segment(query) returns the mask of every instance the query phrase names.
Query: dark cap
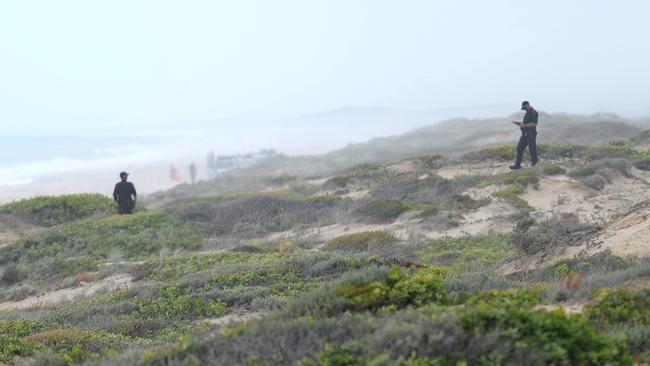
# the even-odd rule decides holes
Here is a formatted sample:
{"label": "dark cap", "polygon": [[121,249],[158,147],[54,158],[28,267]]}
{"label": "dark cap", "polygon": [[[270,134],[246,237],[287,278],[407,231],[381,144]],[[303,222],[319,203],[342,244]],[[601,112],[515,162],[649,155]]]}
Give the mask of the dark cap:
{"label": "dark cap", "polygon": [[121,179],[123,177],[125,176],[128,176],[129,174],[129,173],[122,171],[122,173],[121,171],[119,175]]}
{"label": "dark cap", "polygon": [[531,104],[527,101],[523,101],[521,106],[521,110],[524,110],[526,106],[528,106]]}

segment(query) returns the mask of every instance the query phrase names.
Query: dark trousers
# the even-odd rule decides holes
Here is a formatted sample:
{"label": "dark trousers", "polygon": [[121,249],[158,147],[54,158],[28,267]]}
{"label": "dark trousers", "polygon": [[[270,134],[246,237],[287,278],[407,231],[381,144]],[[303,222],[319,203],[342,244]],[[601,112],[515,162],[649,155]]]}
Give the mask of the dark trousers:
{"label": "dark trousers", "polygon": [[527,133],[522,135],[519,140],[517,147],[517,151],[516,164],[519,165],[521,164],[523,157],[524,150],[529,146],[529,150],[531,157],[531,162],[536,163],[538,159],[536,145],[536,133]]}
{"label": "dark trousers", "polygon": [[122,202],[118,202],[118,213],[121,214],[131,214],[133,210],[133,202],[131,201],[120,201]]}

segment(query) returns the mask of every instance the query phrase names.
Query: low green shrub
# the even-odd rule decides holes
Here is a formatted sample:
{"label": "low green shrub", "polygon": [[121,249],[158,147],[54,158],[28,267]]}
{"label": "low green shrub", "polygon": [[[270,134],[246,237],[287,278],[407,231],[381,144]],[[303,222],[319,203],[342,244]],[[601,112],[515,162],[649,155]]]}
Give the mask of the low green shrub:
{"label": "low green shrub", "polygon": [[497,157],[504,160],[513,160],[516,155],[516,151],[514,146],[504,145],[497,145],[491,147],[485,148],[480,150],[479,153],[486,156],[491,157]]}
{"label": "low green shrub", "polygon": [[572,272],[576,273],[583,272],[588,274],[595,273],[608,273],[616,271],[620,271],[631,267],[634,265],[634,261],[612,254],[611,250],[608,249],[591,256],[578,256],[560,260],[548,268],[553,274],[560,275]]}
{"label": "low green shrub", "polygon": [[383,169],[383,165],[378,163],[366,162],[368,163],[363,163],[355,165],[350,168],[345,170],[345,172],[351,175],[360,176],[364,176],[370,173],[372,173],[378,170]]}
{"label": "low green shrub", "polygon": [[534,167],[531,167],[518,170],[514,170],[506,173],[500,174],[493,176],[484,178],[479,182],[479,186],[484,187],[491,185],[498,184],[510,185],[513,184],[519,185],[524,187],[529,184],[537,183],[539,179],[539,170]]}
{"label": "low green shrub", "polygon": [[422,209],[421,210],[421,211],[418,215],[419,218],[424,218],[429,217],[436,216],[440,211],[439,205],[435,204],[429,204],[418,208]]}
{"label": "low green shrub", "polygon": [[579,222],[578,219],[569,219],[558,217],[554,217],[543,222],[533,223],[527,220],[517,224],[510,236],[510,240],[513,244],[521,253],[528,254],[534,254],[540,251],[549,251],[570,245],[575,245],[589,239],[595,235],[598,228],[593,225]]}
{"label": "low green shrub", "polygon": [[204,289],[225,289],[243,287],[266,287],[271,295],[284,296],[296,295],[313,286],[304,279],[295,267],[283,263],[275,266],[241,270],[234,273],[229,273],[225,274],[219,273],[210,277]]}
{"label": "low green shrub", "polygon": [[11,362],[14,357],[19,356],[23,357],[32,355],[35,352],[41,349],[39,345],[29,341],[24,340],[15,336],[12,336],[0,333],[0,362]]}
{"label": "low green shrub", "polygon": [[6,266],[0,278],[0,284],[9,285],[9,286],[17,283],[21,281],[25,278],[25,273],[19,269],[16,264],[11,264]]}
{"label": "low green shrub", "polygon": [[644,158],[640,159],[633,161],[632,165],[638,169],[646,171],[650,171],[650,158]]}
{"label": "low green shrub", "polygon": [[411,277],[406,275],[395,265],[382,279],[363,283],[344,283],[335,287],[333,295],[345,297],[349,305],[344,308],[357,311],[378,309],[383,306],[391,305],[400,308],[409,305],[422,305],[428,303],[445,304],[448,299],[441,280],[438,276],[419,274]]}
{"label": "low green shrub", "polygon": [[569,172],[569,176],[576,178],[583,178],[591,175],[595,173],[595,169],[594,167],[590,165],[586,165],[575,169]]}
{"label": "low green shrub", "polygon": [[501,190],[496,192],[495,196],[502,198],[506,200],[514,207],[520,210],[531,211],[535,209],[525,200],[518,196],[525,192],[521,185],[517,184],[511,184]]}
{"label": "low green shrub", "polygon": [[116,215],[104,217],[100,219],[87,219],[59,226],[42,233],[34,237],[20,240],[8,246],[0,248],[0,263],[15,262],[32,262],[44,257],[75,258],[85,256],[90,258],[107,259],[111,253],[118,251],[123,254],[125,258],[141,258],[153,254],[157,254],[162,248],[175,249],[199,249],[202,245],[202,240],[200,236],[174,219],[163,214],[152,212],[141,212],[130,215]]}
{"label": "low green shrub", "polygon": [[482,302],[476,305],[464,307],[460,312],[460,317],[463,328],[466,332],[477,334],[485,334],[491,332],[499,332],[499,343],[497,347],[491,354],[494,360],[503,359],[503,350],[498,348],[514,345],[522,351],[534,352],[534,357],[530,358],[531,364],[550,364],[585,365],[605,364],[632,365],[632,358],[626,346],[622,340],[599,334],[596,330],[587,320],[580,316],[570,316],[561,311],[533,311],[528,308],[528,302],[524,301],[525,306],[498,301],[499,307]]}
{"label": "low green shrub", "polygon": [[295,182],[298,178],[297,176],[289,175],[281,175],[271,178],[271,183],[275,185],[285,185],[291,182]]}
{"label": "low green shrub", "polygon": [[88,217],[107,214],[115,211],[115,205],[111,199],[105,196],[98,194],[71,194],[73,195],[53,196],[44,196],[18,201],[2,206],[0,210],[6,212],[14,214],[36,224],[46,226],[53,226]]}
{"label": "low green shrub", "polygon": [[353,215],[357,216],[362,220],[360,221],[375,223],[385,223],[392,222],[403,213],[410,209],[408,206],[397,200],[391,199],[376,198],[369,201],[353,211]]}
{"label": "low green shrub", "polygon": [[418,306],[429,303],[444,304],[448,303],[448,297],[440,277],[433,273],[417,273],[410,276],[395,265],[390,269],[369,269],[345,275],[335,282],[326,284],[289,303],[282,313],[287,316],[296,317],[294,316],[310,315],[320,317],[331,316],[348,311],[373,311],[383,307],[401,308],[410,305]]}
{"label": "low green shrub", "polygon": [[[389,303],[400,308],[409,305],[420,306],[431,303],[440,304],[446,304],[449,300],[442,281],[439,276],[432,273],[418,273],[411,276],[402,276],[388,293]],[[394,266],[393,271],[396,271]]]}
{"label": "low green shrub", "polygon": [[590,146],[583,145],[561,144],[553,143],[555,144],[541,144],[537,145],[538,151],[540,155],[546,159],[573,158],[577,158],[584,157],[591,148]]}
{"label": "low green shrub", "polygon": [[614,178],[619,175],[630,176],[630,171],[631,165],[629,161],[621,158],[609,158],[605,159],[601,159],[590,162],[588,165],[581,167],[569,172],[568,175],[578,179],[586,185],[597,190],[602,190],[606,184],[611,183]]}
{"label": "low green shrub", "polygon": [[467,305],[485,306],[487,305],[498,308],[505,308],[510,307],[524,309],[531,309],[542,301],[541,292],[538,290],[526,288],[519,289],[513,289],[502,291],[498,291],[494,290],[476,293],[471,296],[463,302]]}
{"label": "low green shrub", "polygon": [[243,238],[254,238],[264,236],[269,233],[289,230],[298,226],[315,225],[321,222],[331,222],[337,210],[337,205],[346,201],[327,200],[327,198],[307,200],[295,194],[288,196],[280,196],[263,194],[226,201],[218,200],[201,201],[167,206],[165,211],[181,221],[193,224],[199,224],[205,231],[206,236],[219,236],[228,235]]}
{"label": "low green shrub", "polygon": [[179,287],[172,286],[164,289],[162,298],[154,300],[145,300],[139,299],[135,301],[139,308],[138,312],[143,316],[147,318],[156,318],[180,320],[189,320],[203,317],[224,315],[227,311],[227,307],[224,303],[214,300],[207,300],[203,298],[189,295],[183,295]]}
{"label": "low green shrub", "polygon": [[608,290],[604,289],[599,291],[595,301],[587,307],[587,318],[604,325],[609,325],[617,323],[625,323],[631,325],[639,325],[650,324],[650,293],[650,289],[646,289],[638,291],[624,289]]}
{"label": "low green shrub", "polygon": [[503,234],[491,234],[480,236],[469,236],[450,239],[438,239],[425,243],[417,254],[426,263],[441,265],[445,266],[453,272],[459,273],[472,272],[479,270],[488,269],[496,265],[505,259],[515,254],[515,249],[509,241],[507,236]]}
{"label": "low green shrub", "polygon": [[475,185],[475,177],[460,177],[452,180],[433,174],[416,179],[411,174],[400,174],[392,176],[386,177],[372,186],[370,194],[373,198],[399,201],[405,204],[417,206],[421,205],[436,204],[442,206],[448,206],[452,207],[457,204],[459,199],[469,202],[468,197],[463,197],[465,190]]}
{"label": "low green shrub", "polygon": [[334,195],[319,195],[317,196],[309,196],[305,198],[306,201],[310,203],[322,206],[332,206],[342,200],[342,198],[338,196]]}
{"label": "low green shrub", "polygon": [[644,157],[648,157],[645,153],[633,147],[628,145],[623,141],[614,141],[604,145],[592,148],[588,155],[591,160],[606,159],[618,158],[625,159],[630,159]]}
{"label": "low green shrub", "polygon": [[582,184],[583,183],[589,187],[600,191],[603,190],[607,183],[606,179],[599,175],[591,175],[581,179]]}
{"label": "low green shrub", "polygon": [[44,331],[25,338],[26,340],[40,345],[52,352],[59,353],[69,364],[76,363],[80,363],[89,360],[96,359],[100,355],[112,352],[123,351],[135,345],[144,343],[140,340],[120,335],[99,330],[85,331],[77,328],[64,328]]}
{"label": "low green shrub", "polygon": [[324,187],[343,188],[347,186],[351,181],[350,177],[346,176],[337,176],[329,179],[324,183]]}
{"label": "low green shrub", "polygon": [[17,319],[19,320],[0,321],[0,333],[8,336],[19,337],[23,337],[28,336],[37,332],[43,329],[43,325],[37,321],[21,319]]}
{"label": "low green shrub", "polygon": [[395,243],[397,240],[396,236],[392,233],[387,231],[367,231],[356,233],[343,235],[324,243],[321,250],[330,251],[355,252],[361,252],[370,251],[374,248],[389,245]]}
{"label": "low green shrub", "polygon": [[245,267],[243,266],[254,265],[265,266],[273,264],[277,264],[291,258],[291,256],[283,253],[253,253],[231,252],[218,252],[220,253],[200,254],[184,254],[167,257],[163,259],[151,259],[132,269],[131,273],[136,280],[145,280],[168,281],[176,280],[187,275],[212,270],[216,268]]}
{"label": "low green shrub", "polygon": [[542,172],[546,175],[557,175],[566,174],[566,170],[560,166],[555,164],[543,164],[542,167]]}

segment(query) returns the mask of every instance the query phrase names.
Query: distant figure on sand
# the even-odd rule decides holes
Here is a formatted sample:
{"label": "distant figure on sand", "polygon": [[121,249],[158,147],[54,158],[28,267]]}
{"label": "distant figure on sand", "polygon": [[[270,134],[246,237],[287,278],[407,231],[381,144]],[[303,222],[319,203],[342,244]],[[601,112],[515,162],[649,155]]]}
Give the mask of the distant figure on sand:
{"label": "distant figure on sand", "polygon": [[177,169],[172,163],[170,166],[169,172],[170,180],[174,181],[175,182],[179,182],[183,180],[182,176],[179,174]]}
{"label": "distant figure on sand", "polygon": [[191,180],[191,184],[194,185],[196,181],[197,173],[196,167],[194,163],[191,163],[190,167],[189,165],[189,171]]}
{"label": "distant figure on sand", "polygon": [[136,204],[137,194],[133,183],[127,181],[129,173],[125,172],[121,172],[120,175],[121,181],[116,184],[114,190],[113,195],[114,201],[118,203],[118,210],[119,214],[131,214]]}
{"label": "distant figure on sand", "polygon": [[536,129],[538,121],[538,112],[534,109],[532,107],[528,101],[523,101],[522,104],[521,109],[526,111],[522,121],[513,121],[513,123],[520,127],[522,133],[517,146],[517,153],[515,165],[510,166],[510,169],[521,169],[521,165],[525,148],[528,146],[531,157],[531,166],[536,166],[538,159],[536,147],[536,139],[537,133]]}

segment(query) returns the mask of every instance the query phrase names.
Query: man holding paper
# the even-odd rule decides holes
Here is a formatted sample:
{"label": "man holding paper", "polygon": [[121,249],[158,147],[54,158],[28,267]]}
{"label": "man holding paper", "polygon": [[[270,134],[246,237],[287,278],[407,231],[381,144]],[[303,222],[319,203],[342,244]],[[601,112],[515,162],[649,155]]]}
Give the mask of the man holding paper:
{"label": "man holding paper", "polygon": [[517,146],[517,153],[515,165],[510,166],[510,169],[521,169],[521,164],[523,157],[524,150],[528,146],[531,157],[531,166],[536,166],[538,159],[536,145],[536,139],[537,133],[536,129],[538,121],[538,112],[534,109],[532,107],[528,101],[523,101],[521,109],[526,111],[522,121],[513,121],[513,123],[520,127],[522,133]]}

